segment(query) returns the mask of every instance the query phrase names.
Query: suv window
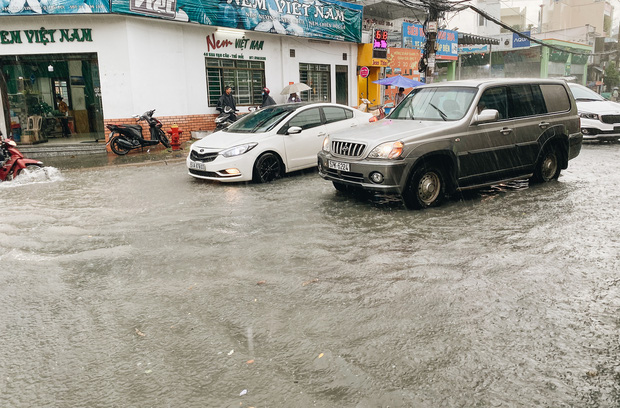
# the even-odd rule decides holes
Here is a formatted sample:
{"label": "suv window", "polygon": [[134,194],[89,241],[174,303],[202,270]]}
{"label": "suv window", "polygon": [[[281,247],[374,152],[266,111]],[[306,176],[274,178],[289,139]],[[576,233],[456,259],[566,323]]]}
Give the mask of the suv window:
{"label": "suv window", "polygon": [[545,105],[543,102],[542,93],[538,85],[532,85],[527,84],[523,85],[513,85],[509,87],[510,93],[510,97],[509,118],[514,118],[530,116],[546,113]]}
{"label": "suv window", "polygon": [[570,111],[570,101],[565,88],[561,85],[551,84],[541,84],[540,87],[546,106],[547,110],[549,113]]}
{"label": "suv window", "polygon": [[[341,121],[347,119],[348,117],[352,117],[352,113],[342,108],[336,107],[323,107],[323,112],[325,116],[326,123],[331,123]],[[346,116],[348,112],[351,116]]]}
{"label": "suv window", "polygon": [[483,94],[479,102],[478,107],[479,111],[483,109],[496,109],[499,113],[499,120],[508,118],[507,108],[508,106],[507,95],[507,91],[506,87],[494,87],[496,88],[487,89]]}

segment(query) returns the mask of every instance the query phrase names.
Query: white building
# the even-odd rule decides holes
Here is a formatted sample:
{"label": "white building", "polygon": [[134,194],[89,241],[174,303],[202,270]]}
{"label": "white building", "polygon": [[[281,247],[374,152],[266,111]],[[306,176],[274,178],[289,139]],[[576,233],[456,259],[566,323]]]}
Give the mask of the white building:
{"label": "white building", "polygon": [[[280,91],[288,84],[303,81],[314,89],[302,94],[303,99],[356,104],[356,75],[357,42],[277,34],[248,30],[232,30],[214,26],[129,15],[91,14],[61,15],[0,15],[0,68],[5,81],[1,81],[2,105],[0,112],[0,128],[6,136],[12,130],[16,135],[27,126],[28,117],[43,116],[41,136],[58,137],[57,98],[59,94],[69,106],[69,117],[72,131],[87,138],[103,138],[105,123],[133,123],[131,116],[153,108],[157,109],[155,116],[164,122],[164,129],[175,122],[183,132],[183,138],[189,138],[191,131],[212,129],[216,103],[226,85],[233,85],[238,109],[243,112],[261,103],[261,90],[266,85],[277,102],[285,102],[288,95],[280,95]],[[361,37],[361,8],[359,33]]]}

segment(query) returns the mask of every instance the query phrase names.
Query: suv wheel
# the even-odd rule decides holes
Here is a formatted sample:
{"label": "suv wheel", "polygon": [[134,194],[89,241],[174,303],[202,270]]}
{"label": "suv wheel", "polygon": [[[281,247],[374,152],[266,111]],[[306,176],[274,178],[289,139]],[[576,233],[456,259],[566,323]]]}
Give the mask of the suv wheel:
{"label": "suv wheel", "polygon": [[547,182],[558,178],[561,170],[559,163],[559,158],[556,149],[552,146],[547,146],[544,150],[536,166],[533,176],[531,180],[538,183]]}
{"label": "suv wheel", "polygon": [[430,166],[421,166],[414,171],[410,179],[402,196],[406,208],[411,209],[421,209],[435,206],[439,206],[445,197],[446,187],[445,182],[445,178],[442,171],[438,167]]}

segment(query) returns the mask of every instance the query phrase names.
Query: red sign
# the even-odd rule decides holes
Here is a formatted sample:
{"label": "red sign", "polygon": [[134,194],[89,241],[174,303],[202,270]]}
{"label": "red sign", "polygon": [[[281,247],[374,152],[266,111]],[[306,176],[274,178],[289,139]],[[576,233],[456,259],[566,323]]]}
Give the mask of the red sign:
{"label": "red sign", "polygon": [[367,78],[369,75],[369,68],[365,66],[364,66],[360,68],[360,76],[363,78]]}

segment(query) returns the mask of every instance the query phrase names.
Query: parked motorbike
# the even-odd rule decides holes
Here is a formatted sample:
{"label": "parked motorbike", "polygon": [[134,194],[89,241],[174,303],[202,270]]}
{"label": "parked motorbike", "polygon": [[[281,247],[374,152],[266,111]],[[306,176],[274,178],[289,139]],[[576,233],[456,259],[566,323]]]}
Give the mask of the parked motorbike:
{"label": "parked motorbike", "polygon": [[146,146],[153,146],[162,143],[166,148],[170,148],[171,144],[167,137],[162,129],[163,123],[152,116],[156,109],[152,109],[140,115],[132,115],[139,122],[144,120],[148,123],[150,132],[150,140],[142,138],[142,126],[139,124],[122,124],[118,125],[110,124],[105,126],[111,131],[107,144],[116,155],[124,155],[133,149],[142,148]]}
{"label": "parked motorbike", "polygon": [[368,112],[374,115],[378,119],[376,120],[382,119],[386,116],[384,108],[384,105],[372,105],[375,101],[374,99],[372,102],[365,98],[362,92],[361,97],[362,104],[357,108],[363,112]]}
{"label": "parked motorbike", "polygon": [[221,111],[218,117],[216,117],[215,122],[216,126],[215,131],[218,131],[226,128],[237,120],[235,113],[239,110],[235,110],[229,106],[225,106]]}
{"label": "parked motorbike", "polygon": [[40,169],[43,167],[43,163],[37,160],[25,158],[21,152],[17,148],[16,142],[10,138],[5,138],[0,131],[0,182],[13,180],[17,176],[22,174]]}

